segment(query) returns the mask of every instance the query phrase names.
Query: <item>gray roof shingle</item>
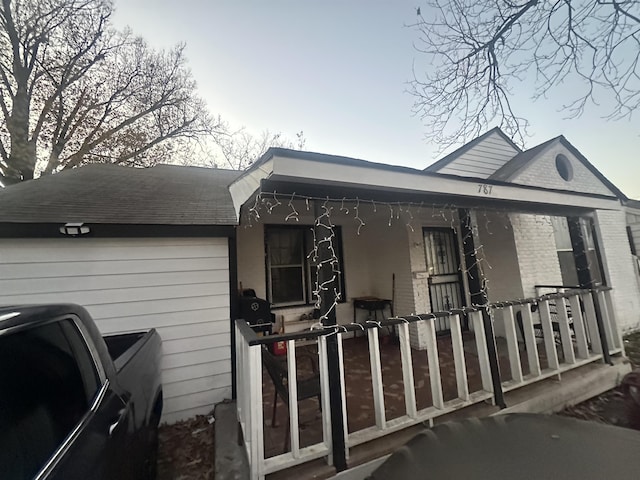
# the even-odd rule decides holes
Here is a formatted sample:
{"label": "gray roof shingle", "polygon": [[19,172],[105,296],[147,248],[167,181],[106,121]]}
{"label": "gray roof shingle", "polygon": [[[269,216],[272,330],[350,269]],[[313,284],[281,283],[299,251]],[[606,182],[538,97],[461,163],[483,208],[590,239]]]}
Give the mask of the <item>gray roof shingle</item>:
{"label": "gray roof shingle", "polygon": [[168,165],[159,165],[149,168],[135,168],[106,164],[93,164],[0,189],[0,223],[53,223],[78,222],[102,224],[179,225],[236,225],[237,221],[228,185],[240,175],[240,171]]}

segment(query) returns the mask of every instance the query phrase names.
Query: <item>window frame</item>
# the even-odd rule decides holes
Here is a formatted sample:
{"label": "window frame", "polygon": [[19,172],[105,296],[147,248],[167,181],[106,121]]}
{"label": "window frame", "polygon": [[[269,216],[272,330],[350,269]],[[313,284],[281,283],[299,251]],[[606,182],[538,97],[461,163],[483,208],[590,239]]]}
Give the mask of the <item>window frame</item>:
{"label": "window frame", "polygon": [[[312,235],[313,225],[298,225],[269,224],[264,224],[265,279],[267,299],[274,309],[311,305],[315,303],[313,296],[314,280],[313,263],[308,257],[312,247],[312,241],[308,237]],[[270,231],[276,231],[279,230],[300,231],[302,235],[302,253],[301,251],[302,262],[301,266],[302,272],[301,276],[303,297],[300,301],[296,301],[277,303],[273,303],[273,285],[271,273],[272,268],[297,266],[298,265],[291,265],[272,267],[271,262],[268,239]],[[337,255],[340,268],[340,273],[338,276],[338,290],[340,294],[339,303],[346,302],[342,231],[340,226],[334,226],[333,228],[337,245]]]}
{"label": "window frame", "polygon": [[[550,216],[553,232],[554,246],[556,251],[556,255],[563,285],[570,286],[575,286],[579,285],[579,281],[575,259],[575,255],[571,239],[568,222],[568,218],[565,216],[557,215],[555,216]],[[565,274],[566,268],[563,268],[563,259],[567,258],[569,255],[571,259],[571,271],[575,278],[575,282],[565,281]],[[561,237],[565,244],[567,239],[569,243],[568,246],[561,246],[559,241]],[[561,223],[562,225],[562,233],[557,227]],[[565,238],[564,232],[566,232],[566,238]]]}
{"label": "window frame", "polygon": [[[584,254],[588,263],[590,280],[599,285],[607,285],[607,282],[602,261],[595,225],[591,217],[579,216],[578,221],[583,241]],[[580,284],[580,276],[578,272],[577,254],[570,230],[569,221],[569,217],[559,215],[551,216],[551,220],[554,242],[561,274],[561,276],[564,272],[562,258],[561,254],[571,253],[573,269],[577,279],[576,286]],[[560,247],[558,242],[559,236],[559,232],[555,226],[560,222],[565,225],[571,241],[571,248]],[[565,278],[561,279],[565,284]],[[598,279],[593,277],[598,275]]]}

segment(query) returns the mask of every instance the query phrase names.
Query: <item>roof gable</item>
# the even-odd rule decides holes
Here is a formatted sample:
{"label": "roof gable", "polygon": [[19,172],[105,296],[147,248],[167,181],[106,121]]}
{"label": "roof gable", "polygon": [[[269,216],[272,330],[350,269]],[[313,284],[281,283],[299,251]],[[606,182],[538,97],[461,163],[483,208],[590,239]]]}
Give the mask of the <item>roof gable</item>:
{"label": "roof gable", "polygon": [[105,164],[93,164],[33,180],[9,186],[0,190],[0,223],[55,223],[78,222],[101,224],[179,225],[237,225],[236,216],[228,186],[241,172],[228,170],[168,165],[158,165],[148,168],[136,168]]}
{"label": "roof gable", "polygon": [[[559,136],[518,154],[488,178],[489,179],[525,185],[564,190],[575,192],[606,195],[613,195],[621,199],[626,199],[625,195],[603,175],[563,136]],[[558,162],[565,163],[567,179],[563,178],[558,166]],[[559,155],[563,159],[558,160]]]}
{"label": "roof gable", "polygon": [[482,178],[487,178],[521,151],[500,129],[496,127],[468,143],[426,168],[425,171],[469,177]]}

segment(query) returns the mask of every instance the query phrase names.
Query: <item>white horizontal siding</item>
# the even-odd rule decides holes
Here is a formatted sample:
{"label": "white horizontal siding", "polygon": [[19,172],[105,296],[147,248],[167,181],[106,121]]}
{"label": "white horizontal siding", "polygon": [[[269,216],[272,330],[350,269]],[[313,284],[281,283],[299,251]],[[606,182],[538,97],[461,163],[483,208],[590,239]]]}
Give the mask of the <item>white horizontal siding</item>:
{"label": "white horizontal siding", "polygon": [[439,170],[439,173],[482,178],[487,178],[491,175],[519,152],[497,133],[493,133],[477,144],[473,146],[443,168]]}
{"label": "white horizontal siding", "polygon": [[[166,399],[164,403],[165,411],[162,421],[168,423],[172,423],[183,418],[188,418],[195,415],[211,413],[212,409],[209,403],[211,398],[224,398],[228,389],[225,385],[221,387],[208,390],[203,392],[191,393],[187,395]],[[231,374],[220,376],[220,384],[224,385],[230,383],[231,379]]]}
{"label": "white horizontal siding", "polygon": [[0,240],[0,304],[43,303],[77,303],[87,307],[103,334],[115,334],[156,328],[163,339],[162,375],[165,399],[163,422],[173,422],[200,413],[211,411],[214,404],[230,396],[231,383],[228,251],[226,238],[176,239],[121,239],[62,238],[58,239],[42,239]]}
{"label": "white horizontal siding", "polygon": [[208,324],[213,328],[228,330],[228,326],[223,326],[229,315],[229,309],[226,307],[194,309],[189,311],[183,310],[168,312],[130,316],[125,315],[113,318],[105,319],[109,321],[98,320],[98,323],[102,323],[101,329],[103,333],[126,332],[144,329],[156,328],[160,332],[164,332],[164,328],[171,328],[179,330],[171,330],[171,334],[170,339],[181,338],[186,338],[185,335],[192,332],[193,325]]}
{"label": "white horizontal siding", "polygon": [[207,270],[200,271],[177,271],[156,273],[95,275],[91,276],[68,276],[41,278],[0,279],[0,292],[4,295],[13,295],[28,291],[32,294],[41,293],[47,293],[52,291],[52,283],[58,286],[60,290],[74,292],[80,290],[87,291],[108,289],[117,284],[120,288],[134,288],[164,286],[185,285],[207,283],[211,281],[211,273]]}
{"label": "white horizontal siding", "polygon": [[195,379],[223,373],[227,373],[231,371],[230,364],[225,360],[212,362],[184,367],[168,368],[164,370],[163,375],[164,385],[167,386],[170,384],[180,382],[186,378]]}
{"label": "white horizontal siding", "polygon": [[[3,268],[3,279],[14,279],[45,278],[79,276],[135,274],[142,273],[202,270],[224,270],[228,265],[228,260],[224,258],[189,258],[187,259],[131,260],[96,261],[74,262],[59,261],[18,263],[4,263]],[[88,270],[88,265],[92,267]]]}
{"label": "white horizontal siding", "polygon": [[221,346],[223,347],[208,348],[200,350],[182,352],[171,354],[163,354],[162,368],[166,369],[178,367],[190,366],[217,361],[229,359],[230,357],[230,346]]}

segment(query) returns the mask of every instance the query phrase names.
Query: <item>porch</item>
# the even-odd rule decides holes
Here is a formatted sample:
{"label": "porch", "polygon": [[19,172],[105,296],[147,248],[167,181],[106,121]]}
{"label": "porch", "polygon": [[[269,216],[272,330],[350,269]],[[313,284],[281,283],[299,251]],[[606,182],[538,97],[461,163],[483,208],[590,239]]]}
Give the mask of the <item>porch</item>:
{"label": "porch", "polygon": [[[592,290],[576,290],[513,302],[494,304],[482,309],[468,308],[455,311],[392,318],[379,322],[369,322],[362,326],[348,325],[270,337],[258,337],[242,319],[236,323],[238,414],[254,479],[324,457],[329,466],[335,454],[348,457],[362,445],[368,445],[380,438],[422,423],[430,424],[442,417],[453,414],[474,415],[473,408],[492,405],[491,412],[506,411],[515,406],[505,402],[505,396],[553,377],[555,390],[562,387],[564,377],[590,364],[597,370],[616,374],[623,351],[612,306],[610,289],[601,288]],[[288,354],[278,359],[288,378],[297,378],[299,382],[288,382],[288,406],[279,397],[275,428],[271,424],[275,394],[273,376],[264,368],[265,346],[277,341],[286,341]],[[298,401],[298,388],[301,381],[314,375],[308,357],[317,358],[320,401],[315,398]],[[428,344],[426,351],[410,348],[409,328],[419,322],[427,330]],[[436,320],[446,320],[450,327],[450,335],[436,336]],[[528,398],[530,411],[541,411],[534,398]],[[494,325],[504,331],[504,337],[494,335]],[[469,330],[463,331],[463,316],[468,318]],[[359,461],[354,458],[347,462],[352,466]],[[543,398],[543,390],[535,394]]]}

